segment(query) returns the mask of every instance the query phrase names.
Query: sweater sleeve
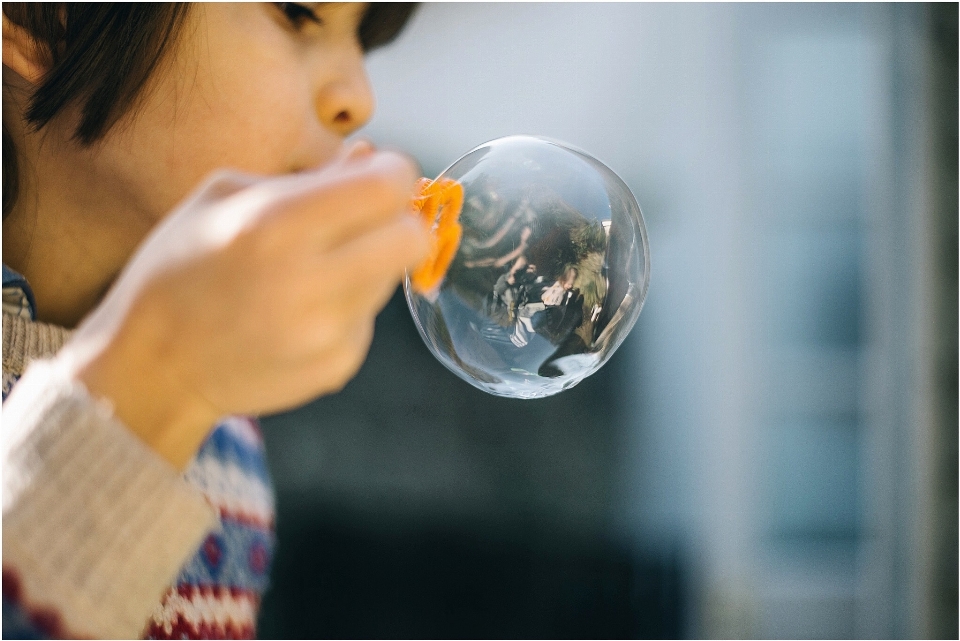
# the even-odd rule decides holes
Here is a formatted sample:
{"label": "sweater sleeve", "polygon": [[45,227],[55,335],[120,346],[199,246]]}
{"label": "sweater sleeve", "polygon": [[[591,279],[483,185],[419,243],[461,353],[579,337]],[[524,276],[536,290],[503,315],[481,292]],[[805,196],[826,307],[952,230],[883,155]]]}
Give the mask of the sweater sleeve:
{"label": "sweater sleeve", "polygon": [[188,557],[195,552],[206,533],[216,525],[216,515],[199,492],[188,485],[179,473],[113,417],[107,404],[91,398],[83,386],[67,379],[46,361],[32,363],[3,405],[2,450],[2,528],[4,599],[4,636],[29,620],[38,632],[54,636],[85,636],[101,638],[133,638],[141,636],[148,618]]}

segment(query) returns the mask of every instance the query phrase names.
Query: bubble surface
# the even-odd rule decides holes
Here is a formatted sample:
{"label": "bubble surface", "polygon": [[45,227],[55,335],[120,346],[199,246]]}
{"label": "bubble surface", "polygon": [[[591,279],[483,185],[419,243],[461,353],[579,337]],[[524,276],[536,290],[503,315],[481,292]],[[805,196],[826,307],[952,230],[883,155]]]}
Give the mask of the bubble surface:
{"label": "bubble surface", "polygon": [[631,191],[614,172],[587,153],[560,142],[529,136],[512,136],[488,142],[467,153],[437,177],[437,183],[462,185],[461,239],[443,278],[425,294],[412,285],[409,273],[403,286],[411,313],[428,348],[451,371],[478,388],[495,395],[516,398],[541,398],[574,386],[605,363],[631,330],[642,308],[649,284],[649,247],[641,211]]}

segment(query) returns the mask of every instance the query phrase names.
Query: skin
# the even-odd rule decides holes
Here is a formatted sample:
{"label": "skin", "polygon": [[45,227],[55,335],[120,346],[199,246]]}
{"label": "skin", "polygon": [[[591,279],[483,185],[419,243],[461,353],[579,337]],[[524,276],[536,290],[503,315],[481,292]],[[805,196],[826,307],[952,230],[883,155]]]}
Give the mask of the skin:
{"label": "skin", "polygon": [[78,329],[55,360],[65,374],[85,384],[92,394],[110,401],[118,418],[178,469],[187,465],[219,415],[279,411],[340,388],[356,373],[369,348],[374,318],[394,290],[403,270],[417,265],[427,250],[425,229],[407,212],[417,171],[410,159],[360,143],[344,148],[343,139],[371,118],[374,103],[357,34],[365,5],[311,5],[320,21],[293,22],[273,4],[194,4],[179,42],[156,74],[139,104],[91,148],[70,141],[77,117],[69,111],[38,133],[24,126],[21,118],[29,93],[45,70],[44,58],[24,32],[3,18],[4,118],[23,160],[21,198],[4,224],[4,261],[25,275],[35,289],[39,319]]}
{"label": "skin", "polygon": [[[70,114],[48,125],[44,136],[28,135],[17,118],[11,123],[35,173],[43,178],[42,185],[30,184],[4,228],[4,256],[25,274],[37,294],[39,318],[71,327],[81,320],[153,226],[215,169],[228,167],[263,175],[275,175],[323,165],[339,150],[343,138],[367,122],[374,110],[373,97],[363,65],[363,53],[355,36],[365,5],[333,5],[319,9],[324,25],[306,23],[298,30],[274,4],[200,4],[189,14],[178,48],[152,84],[142,105],[130,113],[93,148],[68,143],[77,121]],[[13,113],[21,113],[22,97],[30,88],[21,84]],[[5,51],[5,82],[11,76]]]}

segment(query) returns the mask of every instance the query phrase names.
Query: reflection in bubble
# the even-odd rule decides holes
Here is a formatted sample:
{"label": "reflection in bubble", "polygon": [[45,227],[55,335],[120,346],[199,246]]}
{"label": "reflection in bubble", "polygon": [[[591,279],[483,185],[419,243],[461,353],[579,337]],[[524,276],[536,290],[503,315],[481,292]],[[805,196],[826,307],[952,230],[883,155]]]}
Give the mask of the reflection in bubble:
{"label": "reflection in bubble", "polygon": [[611,170],[589,155],[557,142],[532,137],[515,136],[492,141],[471,151],[441,174],[438,180],[454,180],[463,187],[462,240],[444,279],[429,293],[418,293],[407,278],[405,289],[410,310],[428,347],[447,367],[473,385],[497,395],[521,398],[545,397],[571,387],[601,366],[625,338],[640,312],[649,281],[649,252],[641,212],[628,188]]}

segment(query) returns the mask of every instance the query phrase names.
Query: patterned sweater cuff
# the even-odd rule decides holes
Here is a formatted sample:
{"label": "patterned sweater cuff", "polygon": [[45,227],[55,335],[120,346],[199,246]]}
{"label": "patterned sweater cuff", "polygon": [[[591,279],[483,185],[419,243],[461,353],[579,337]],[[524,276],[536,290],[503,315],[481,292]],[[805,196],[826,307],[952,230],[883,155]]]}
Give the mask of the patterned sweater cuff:
{"label": "patterned sweater cuff", "polygon": [[205,534],[217,524],[215,514],[200,494],[183,480],[180,474],[112,416],[108,406],[91,398],[83,386],[65,378],[50,362],[38,361],[29,368],[3,406],[2,450],[3,562],[6,576],[11,569],[19,577],[22,606],[57,609],[64,628],[72,633],[104,638],[139,638],[148,619],[185,560],[196,550]]}

